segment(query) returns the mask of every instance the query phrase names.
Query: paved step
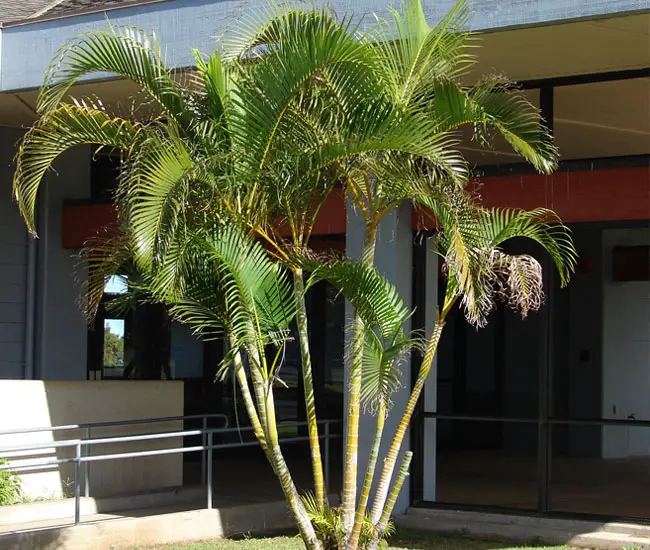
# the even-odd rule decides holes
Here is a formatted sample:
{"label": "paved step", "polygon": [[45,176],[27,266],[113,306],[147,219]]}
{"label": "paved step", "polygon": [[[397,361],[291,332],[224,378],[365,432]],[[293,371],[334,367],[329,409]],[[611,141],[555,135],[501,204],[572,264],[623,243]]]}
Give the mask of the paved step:
{"label": "paved step", "polygon": [[180,511],[175,507],[152,508],[109,514],[94,514],[83,517],[81,523],[75,526],[72,520],[49,520],[30,522],[3,527],[4,532],[0,532],[0,549],[5,550],[85,550],[91,548],[95,550],[115,550],[181,542],[214,539],[250,533],[269,533],[290,528],[294,525],[284,501],[228,506],[208,510],[200,509]]}
{"label": "paved step", "polygon": [[605,550],[618,550],[624,548],[650,549],[650,525],[615,522],[607,523],[588,521],[474,512],[417,508],[410,508],[407,513],[396,518],[396,524],[401,527],[445,533],[460,533],[478,537],[511,540],[525,544],[532,541],[553,544],[565,544],[578,547],[599,548]]}
{"label": "paved step", "polygon": [[[81,517],[86,516],[120,511],[121,512],[146,508],[170,506],[183,503],[198,502],[206,496],[206,488],[201,486],[186,486],[152,490],[140,493],[107,497],[90,498],[82,497],[80,501],[80,507]],[[3,526],[39,521],[74,518],[74,498],[67,498],[58,500],[37,502],[0,507],[0,532]],[[200,508],[205,507],[205,503]]]}

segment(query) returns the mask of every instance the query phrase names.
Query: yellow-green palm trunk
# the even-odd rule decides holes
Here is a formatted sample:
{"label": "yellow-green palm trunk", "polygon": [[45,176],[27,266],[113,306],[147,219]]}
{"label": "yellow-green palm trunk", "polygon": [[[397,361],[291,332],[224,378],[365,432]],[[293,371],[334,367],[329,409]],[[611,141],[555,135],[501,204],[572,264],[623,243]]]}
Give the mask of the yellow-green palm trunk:
{"label": "yellow-green palm trunk", "polygon": [[381,517],[389,490],[392,476],[407,429],[431,368],[441,334],[444,327],[444,319],[442,317],[435,322],[433,330],[428,342],[425,354],[420,367],[417,378],[387,455],[377,489],[371,516],[372,523],[377,525]]}
{"label": "yellow-green palm trunk", "polygon": [[[345,457],[342,496],[342,520],[346,534],[351,534],[354,524],[356,500],[358,453],[358,444],[360,409],[363,357],[365,334],[363,324],[359,315],[355,312],[353,324],[353,331],[350,354],[350,379],[348,393],[348,405],[346,423]],[[376,230],[374,224],[366,227],[361,261],[370,266],[374,261]]]}
{"label": "yellow-green palm trunk", "polygon": [[407,451],[404,456],[401,466],[394,485],[389,495],[384,509],[376,526],[374,537],[368,546],[368,550],[376,550],[385,533],[396,502],[403,485],[409,472],[409,468],[413,454],[411,451]]}
{"label": "yellow-green palm trunk", "polygon": [[[268,449],[267,457],[275,473],[279,480],[288,505],[293,515],[302,538],[307,548],[311,550],[318,550],[322,549],[303,503],[292,479],[287,465],[280,448],[276,420],[272,382],[262,375],[264,368],[264,352],[253,345],[249,351],[253,363],[250,370],[257,401],[257,414],[260,420]],[[253,402],[249,392],[249,400]]]}
{"label": "yellow-green palm trunk", "polygon": [[[249,365],[250,367],[250,373],[256,400],[259,418],[267,436],[266,431],[268,426],[266,416],[267,412],[266,407],[266,381],[262,374],[262,357],[256,348],[249,350],[249,360],[253,363]],[[253,332],[252,325],[249,330]]]}
{"label": "yellow-green palm trunk", "polygon": [[266,409],[266,418],[268,423],[266,431],[272,458],[272,466],[280,482],[286,500],[293,515],[304,543],[309,550],[321,550],[322,546],[316,535],[314,528],[310,521],[306,510],[293,481],[279,444],[274,402],[274,395],[271,387],[269,387],[264,405]]}
{"label": "yellow-green palm trunk", "polygon": [[300,343],[304,395],[309,436],[315,496],[318,502],[325,505],[327,500],[321,453],[313,383],[313,376],[308,331],[308,323],[305,302],[305,293],[302,269],[297,269],[294,273],[294,290],[296,298],[296,320]]}
{"label": "yellow-green palm trunk", "polygon": [[[266,440],[265,431],[259,419],[251,393],[242,360],[240,352],[237,352],[233,358],[236,378],[238,382],[242,396],[254,433],[260,444],[265,454],[270,461],[271,458],[270,451]],[[233,345],[233,341],[231,337],[231,345]]]}
{"label": "yellow-green palm trunk", "polygon": [[370,494],[383,433],[385,424],[386,414],[386,406],[382,403],[379,408],[377,416],[375,435],[372,447],[370,452],[364,481],[357,508],[353,530],[347,545],[347,550],[356,550],[358,544]]}

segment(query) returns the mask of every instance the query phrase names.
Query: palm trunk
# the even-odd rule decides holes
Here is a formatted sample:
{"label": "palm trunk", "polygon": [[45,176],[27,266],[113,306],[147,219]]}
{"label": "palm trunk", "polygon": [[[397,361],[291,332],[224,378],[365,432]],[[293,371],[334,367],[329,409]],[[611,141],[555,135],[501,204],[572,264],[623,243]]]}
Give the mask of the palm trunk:
{"label": "palm trunk", "polygon": [[[250,373],[256,400],[258,413],[260,422],[264,429],[266,434],[267,427],[266,410],[266,390],[267,382],[262,375],[262,358],[257,347],[253,346],[248,352],[249,353]],[[254,329],[250,320],[248,329],[251,336],[251,341],[256,342]]]}
{"label": "palm trunk", "polygon": [[[272,387],[264,380],[259,369],[261,357],[259,351],[254,350],[256,365],[251,366],[251,375],[258,405],[256,409],[248,384],[240,354],[236,352],[234,360],[237,377],[251,422],[255,434],[280,482],[285,498],[298,527],[302,538],[308,550],[323,550],[316,536],[315,531],[293,481],[287,465],[280,448],[276,420]],[[231,337],[231,345],[236,345]]]}
{"label": "palm trunk", "polygon": [[376,550],[379,546],[380,541],[383,539],[385,533],[392,513],[399,494],[409,472],[409,468],[413,453],[408,450],[405,454],[395,483],[386,503],[386,505],[375,528],[375,533],[373,539],[368,546],[368,550]]}
{"label": "palm trunk", "polygon": [[273,391],[269,389],[265,403],[268,426],[266,431],[272,458],[272,465],[282,487],[286,500],[298,526],[301,537],[306,547],[311,550],[322,550],[322,546],[316,535],[314,528],[309,518],[303,502],[296,488],[280,448],[276,421]]}
{"label": "palm trunk", "polygon": [[[265,431],[261,423],[255,407],[255,403],[252,397],[243,364],[240,352],[237,352],[234,357],[235,374],[239,385],[242,396],[251,424],[253,431],[269,461],[271,461],[271,457],[265,434]],[[231,345],[235,344],[231,338]]]}
{"label": "palm trunk", "polygon": [[372,447],[370,452],[363,486],[360,494],[359,503],[357,508],[353,530],[347,545],[347,550],[356,550],[361,532],[371,490],[385,423],[386,415],[386,408],[384,404],[380,405],[377,417],[375,435]]}
{"label": "palm trunk", "polygon": [[327,499],[321,454],[317,415],[316,410],[310,349],[308,333],[308,323],[305,302],[305,293],[302,269],[296,269],[294,273],[294,290],[297,304],[296,313],[296,320],[300,342],[302,370],[304,393],[313,475],[315,497],[321,505],[327,505]]}
{"label": "palm trunk", "polygon": [[[364,340],[365,334],[363,324],[358,314],[355,313],[353,324],[353,332],[350,353],[350,377],[346,423],[345,457],[341,508],[343,525],[346,533],[351,536],[354,524],[356,500],[359,426]],[[366,230],[361,261],[371,266],[374,260],[376,229],[375,225],[369,225]]]}
{"label": "palm trunk", "polygon": [[388,493],[392,476],[405,434],[420,396],[433,362],[444,325],[444,316],[435,322],[433,330],[428,342],[426,351],[419,370],[417,378],[386,458],[384,466],[377,489],[371,516],[372,523],[377,525],[381,518]]}

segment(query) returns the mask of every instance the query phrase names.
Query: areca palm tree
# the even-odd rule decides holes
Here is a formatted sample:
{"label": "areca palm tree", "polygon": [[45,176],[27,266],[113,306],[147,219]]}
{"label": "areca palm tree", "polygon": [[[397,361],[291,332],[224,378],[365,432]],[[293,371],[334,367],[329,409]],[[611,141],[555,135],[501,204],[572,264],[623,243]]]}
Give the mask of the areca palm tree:
{"label": "areca palm tree", "polygon": [[[100,297],[104,279],[127,262],[138,272],[138,288],[146,299],[166,303],[172,314],[206,338],[224,338],[230,346],[223,368],[233,371],[257,437],[278,478],[307,548],[320,548],[332,542],[341,549],[380,544],[409,465],[404,462],[391,491],[390,483],[408,424],[430,368],[448,309],[460,299],[471,322],[481,323],[497,296],[515,296],[522,313],[540,306],[539,266],[531,258],[506,256],[499,245],[517,235],[535,239],[551,253],[565,283],[576,260],[567,233],[550,212],[487,212],[476,205],[467,189],[469,169],[458,149],[456,130],[467,125],[484,146],[497,134],[542,172],[552,171],[557,154],[536,110],[502,78],[488,77],[467,88],[462,81],[474,59],[468,55],[467,8],[463,1],[435,27],[428,26],[419,0],[409,0],[391,22],[380,21],[370,32],[361,32],[351,18],[337,19],[328,11],[272,7],[249,19],[221,44],[221,52],[205,57],[195,51],[196,67],[182,75],[165,67],[157,38],[135,29],[111,28],[79,37],[64,47],[47,73],[38,106],[41,116],[19,146],[14,188],[21,211],[32,233],[37,193],[44,174],[62,152],[81,143],[120,151],[123,170],[116,195],[122,231],[119,237],[91,246],[89,305]],[[310,285],[324,279],[339,289],[355,308],[352,328],[342,507],[330,508],[325,494],[312,378],[305,295]],[[394,287],[373,268],[376,234],[381,219],[406,200],[428,208],[439,222],[438,249],[447,267],[447,296],[431,334],[425,340],[402,329],[409,315]],[[281,372],[283,335],[294,318],[298,327],[314,483],[314,499],[303,501],[297,493],[280,449],[272,389]],[[365,221],[365,236],[361,259],[322,260],[309,254],[309,240],[320,208],[336,185],[341,185]],[[135,82],[148,97],[144,116],[120,116],[93,98],[68,99],[73,85],[90,74],[108,72]],[[424,346],[425,358],[383,467],[371,512],[368,503],[392,394],[397,388],[397,368],[411,349]],[[359,416],[364,403],[377,415],[376,434],[357,499]],[[336,518],[336,526],[323,530],[323,517]]]}

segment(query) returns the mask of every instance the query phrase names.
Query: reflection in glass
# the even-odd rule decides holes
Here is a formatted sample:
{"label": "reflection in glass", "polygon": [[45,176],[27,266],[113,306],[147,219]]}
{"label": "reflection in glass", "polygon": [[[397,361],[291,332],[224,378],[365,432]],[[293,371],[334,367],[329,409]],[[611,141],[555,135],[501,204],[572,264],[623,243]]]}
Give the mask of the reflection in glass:
{"label": "reflection in glass", "polygon": [[552,430],[554,442],[551,469],[551,509],[555,511],[613,516],[639,517],[650,518],[650,500],[648,496],[650,469],[650,428],[631,425],[553,425]]}
{"label": "reflection in glass", "polygon": [[125,365],[125,344],[124,333],[125,323],[124,319],[104,319],[104,326],[103,365],[103,378],[122,378]]}
{"label": "reflection in glass", "polygon": [[118,295],[125,294],[128,290],[128,280],[126,276],[120,275],[111,275],[108,279],[104,287],[104,292],[108,294],[114,294]]}
{"label": "reflection in glass", "polygon": [[535,509],[537,505],[537,426],[533,423],[454,420],[437,420],[437,460],[436,501],[442,503],[522,509]]}

